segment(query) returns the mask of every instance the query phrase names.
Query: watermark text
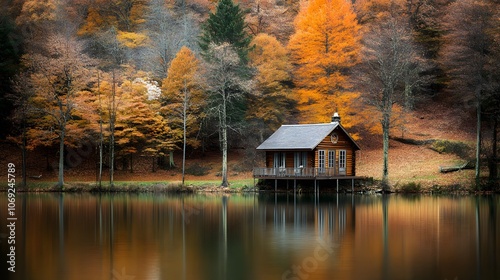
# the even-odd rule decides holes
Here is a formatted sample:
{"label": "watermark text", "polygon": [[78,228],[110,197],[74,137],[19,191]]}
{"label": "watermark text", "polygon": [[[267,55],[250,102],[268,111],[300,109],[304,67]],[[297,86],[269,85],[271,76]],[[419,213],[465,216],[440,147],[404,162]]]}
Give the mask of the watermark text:
{"label": "watermark text", "polygon": [[8,267],[7,269],[11,272],[15,272],[16,260],[16,250],[15,246],[16,242],[16,223],[17,219],[16,214],[16,179],[15,172],[16,174],[15,164],[11,163],[8,163],[7,168],[7,190],[8,194],[7,196],[8,202],[7,207],[8,207],[7,211],[8,215],[7,218],[8,238],[7,243],[9,244],[8,248],[7,259]]}

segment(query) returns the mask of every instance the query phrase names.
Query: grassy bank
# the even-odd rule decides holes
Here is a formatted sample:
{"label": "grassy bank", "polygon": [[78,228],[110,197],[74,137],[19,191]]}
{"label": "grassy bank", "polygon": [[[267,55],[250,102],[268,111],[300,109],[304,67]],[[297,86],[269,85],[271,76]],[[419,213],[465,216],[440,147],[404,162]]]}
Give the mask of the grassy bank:
{"label": "grassy bank", "polygon": [[[243,179],[231,181],[229,187],[225,188],[220,188],[220,181],[212,181],[208,180],[198,181],[186,181],[184,188],[180,181],[164,182],[166,181],[115,181],[112,188],[108,182],[102,182],[101,187],[95,182],[67,182],[62,189],[56,186],[56,182],[50,181],[46,181],[30,182],[26,188],[21,187],[19,184],[15,187],[17,192],[99,192],[184,192],[240,192],[253,190],[253,179]],[[7,187],[0,189],[0,191],[6,191]]]}

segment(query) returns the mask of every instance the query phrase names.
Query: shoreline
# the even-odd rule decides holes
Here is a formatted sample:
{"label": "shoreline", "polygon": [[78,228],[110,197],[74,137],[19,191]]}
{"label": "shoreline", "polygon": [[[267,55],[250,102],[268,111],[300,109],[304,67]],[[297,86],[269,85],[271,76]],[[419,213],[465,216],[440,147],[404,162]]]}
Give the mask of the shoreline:
{"label": "shoreline", "polygon": [[[56,186],[56,182],[41,182],[24,188],[16,185],[16,193],[114,193],[184,193],[188,194],[205,193],[275,193],[274,188],[256,185],[257,186],[250,185],[240,182],[230,183],[230,187],[221,187],[215,182],[200,182],[188,183],[184,186],[181,186],[180,182],[165,182],[117,181],[112,188],[108,185],[104,185],[100,188],[93,182],[82,182],[66,183],[62,189]],[[404,194],[427,195],[482,195],[499,194],[500,192],[487,190],[476,190],[471,187],[462,186],[454,184],[452,185],[433,186],[429,188],[422,188],[417,185],[411,185],[404,187],[393,187],[390,191],[384,192],[377,184],[366,185],[360,184],[353,189],[355,194],[373,195],[380,194]],[[305,194],[314,193],[313,188],[306,187],[297,189],[297,194]],[[341,188],[340,194],[353,193],[352,188]],[[322,189],[319,193],[337,193],[335,189]],[[282,194],[287,193],[293,193],[293,189],[288,190],[278,190],[276,193]],[[8,192],[8,187],[1,187],[0,192]]]}

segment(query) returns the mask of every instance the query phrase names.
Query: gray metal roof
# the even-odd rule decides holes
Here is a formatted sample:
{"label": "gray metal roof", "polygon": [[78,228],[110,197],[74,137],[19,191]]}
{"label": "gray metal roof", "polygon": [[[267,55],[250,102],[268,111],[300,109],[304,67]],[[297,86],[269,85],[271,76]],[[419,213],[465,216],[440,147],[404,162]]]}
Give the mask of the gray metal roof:
{"label": "gray metal roof", "polygon": [[283,125],[259,146],[258,145],[257,150],[312,150],[328,135],[340,124],[336,122],[331,123],[319,124],[289,125]]}

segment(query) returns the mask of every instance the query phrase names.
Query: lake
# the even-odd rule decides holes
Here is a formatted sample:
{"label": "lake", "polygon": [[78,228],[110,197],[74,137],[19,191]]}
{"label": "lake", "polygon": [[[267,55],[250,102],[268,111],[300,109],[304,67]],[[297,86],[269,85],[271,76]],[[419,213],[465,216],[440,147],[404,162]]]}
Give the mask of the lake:
{"label": "lake", "polygon": [[500,279],[500,196],[430,196],[322,194],[318,197],[312,194],[236,194],[232,195],[212,194],[179,195],[169,194],[100,194],[18,193],[16,197],[15,262],[15,273],[8,272],[6,265],[8,250],[7,193],[0,193],[1,249],[2,279],[209,279],[311,279]]}

